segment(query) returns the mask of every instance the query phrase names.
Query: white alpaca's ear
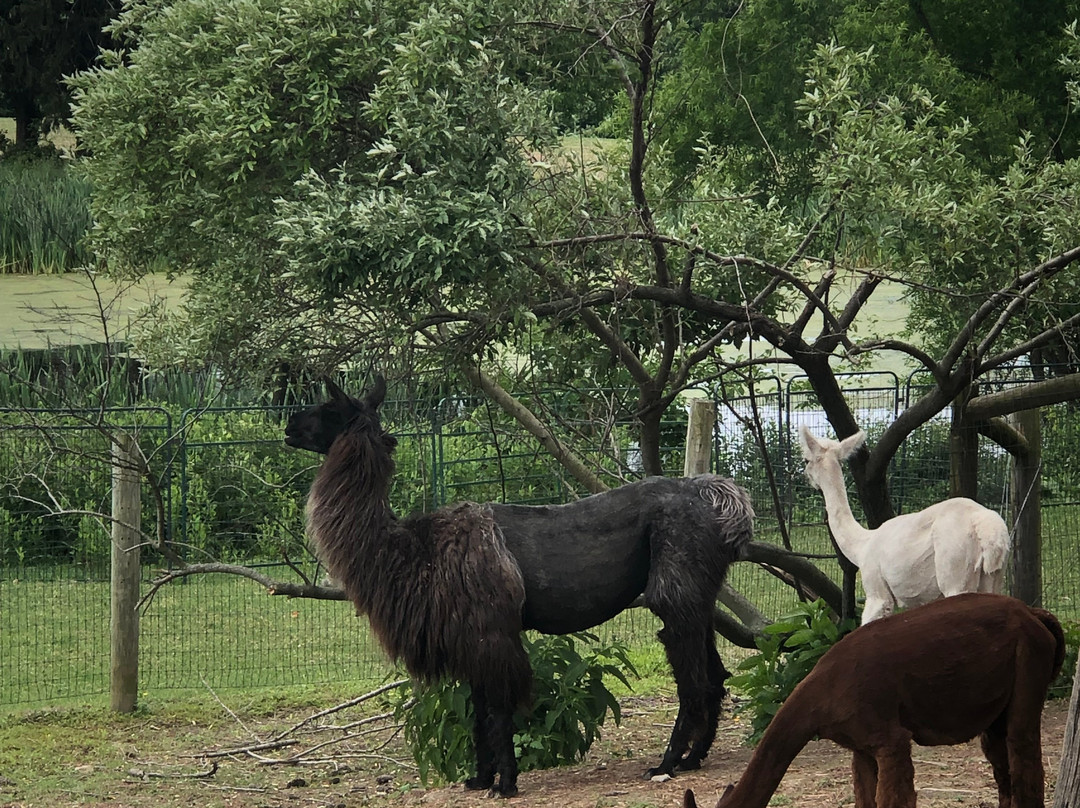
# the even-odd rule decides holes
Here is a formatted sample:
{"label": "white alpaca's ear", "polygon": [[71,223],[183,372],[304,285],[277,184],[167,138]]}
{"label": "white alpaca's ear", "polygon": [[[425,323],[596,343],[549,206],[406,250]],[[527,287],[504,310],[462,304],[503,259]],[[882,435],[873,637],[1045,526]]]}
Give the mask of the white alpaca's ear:
{"label": "white alpaca's ear", "polygon": [[801,424],[799,431],[800,444],[804,460],[810,461],[816,454],[820,452],[820,443],[810,430],[806,424]]}
{"label": "white alpaca's ear", "polygon": [[839,445],[839,452],[841,460],[845,460],[855,453],[865,442],[866,438],[865,432],[861,430],[855,434],[841,441]]}

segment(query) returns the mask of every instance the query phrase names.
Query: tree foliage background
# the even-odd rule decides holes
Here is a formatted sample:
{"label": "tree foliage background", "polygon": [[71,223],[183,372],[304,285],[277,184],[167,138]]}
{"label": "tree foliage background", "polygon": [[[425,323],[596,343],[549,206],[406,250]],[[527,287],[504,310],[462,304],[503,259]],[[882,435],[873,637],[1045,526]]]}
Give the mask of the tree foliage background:
{"label": "tree foliage background", "polygon": [[[827,3],[675,4],[651,1],[502,4],[297,0],[131,0],[110,30],[119,46],[75,80],[75,127],[92,157],[84,167],[94,186],[94,245],[111,272],[136,274],[161,266],[194,278],[188,306],[146,335],[139,348],[155,362],[212,363],[239,373],[260,373],[276,362],[321,369],[353,362],[466,379],[514,417],[586,487],[598,491],[631,473],[587,466],[562,428],[525,403],[524,392],[541,385],[630,385],[644,471],[660,471],[660,415],[681,391],[692,384],[744,385],[762,363],[786,363],[805,375],[840,436],[857,428],[835,376],[876,351],[900,351],[924,371],[934,384],[853,467],[869,521],[891,515],[884,470],[903,439],[985,375],[1015,360],[1071,359],[1078,233],[1076,157],[1069,104],[1077,53],[1068,2],[1031,15],[986,4]],[[906,284],[912,312],[909,334],[878,340],[861,313],[884,277]],[[608,139],[580,138],[576,126],[600,120]]]}
{"label": "tree foliage background", "polygon": [[70,93],[63,80],[65,75],[90,67],[101,45],[109,41],[103,27],[121,9],[118,0],[8,0],[0,8],[0,109],[0,113],[15,119],[15,144],[23,148],[35,145],[39,136],[66,119],[69,113]]}

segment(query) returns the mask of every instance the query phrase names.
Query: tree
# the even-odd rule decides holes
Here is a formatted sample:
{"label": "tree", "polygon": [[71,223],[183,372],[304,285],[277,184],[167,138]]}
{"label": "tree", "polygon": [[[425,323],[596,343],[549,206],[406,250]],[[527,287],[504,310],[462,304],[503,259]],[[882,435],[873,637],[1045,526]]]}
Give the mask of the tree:
{"label": "tree", "polygon": [[[917,361],[931,385],[852,465],[867,520],[874,526],[892,514],[885,469],[904,439],[988,374],[1061,339],[1078,319],[1067,307],[1080,250],[1077,162],[1039,160],[1030,140],[1022,138],[1004,170],[991,171],[967,149],[977,133],[918,85],[881,88],[875,54],[823,43],[814,50],[797,110],[814,140],[806,205],[790,209],[750,185],[726,149],[703,147],[697,169],[687,178],[668,160],[663,137],[683,109],[655,90],[655,79],[679,59],[681,36],[696,10],[654,2],[475,6],[467,1],[359,9],[340,0],[307,0],[284,11],[275,3],[180,0],[164,10],[148,0],[128,6],[114,30],[123,47],[77,80],[76,127],[94,157],[86,166],[95,187],[95,245],[116,272],[140,272],[160,261],[195,278],[189,307],[143,345],[153,361],[195,356],[237,370],[284,359],[327,367],[358,359],[458,371],[537,438],[586,489],[601,490],[631,473],[612,455],[608,464],[589,463],[557,421],[528,406],[525,391],[550,381],[628,382],[644,472],[661,471],[661,413],[691,384],[746,385],[764,363],[786,363],[804,374],[840,438],[858,428],[835,376],[839,361],[856,362],[870,351],[900,351]],[[625,137],[608,148],[558,140],[544,79],[520,81],[524,50],[543,55],[544,35],[578,38],[582,53],[604,53],[621,82],[627,112]],[[885,276],[908,283],[929,336],[860,341],[861,311]]]}
{"label": "tree", "polygon": [[1076,16],[1075,4],[1062,0],[1041,4],[1037,14],[1021,5],[982,0],[976,3],[839,0],[810,4],[776,0],[735,5],[719,18],[702,22],[687,41],[677,69],[660,81],[660,89],[679,110],[671,126],[671,146],[687,169],[697,163],[695,148],[700,141],[744,155],[759,181],[795,196],[811,190],[804,170],[816,146],[797,111],[804,75],[818,44],[831,41],[857,52],[873,47],[877,56],[869,87],[871,95],[891,94],[906,86],[921,85],[944,105],[951,123],[970,120],[975,126],[964,153],[992,168],[1008,164],[1019,131],[1031,131],[1036,152],[1059,160],[1077,155],[1076,124],[1069,119],[1065,87],[1066,73],[1059,59],[1067,47],[1066,24]]}
{"label": "tree", "polygon": [[102,43],[108,40],[102,28],[119,11],[120,3],[116,0],[82,0],[76,3],[69,0],[12,0],[0,16],[0,40],[5,44],[0,53],[0,111],[15,118],[15,146],[33,146],[39,137],[55,124],[65,120],[69,113],[70,94],[64,83],[65,75],[87,68],[95,58]]}

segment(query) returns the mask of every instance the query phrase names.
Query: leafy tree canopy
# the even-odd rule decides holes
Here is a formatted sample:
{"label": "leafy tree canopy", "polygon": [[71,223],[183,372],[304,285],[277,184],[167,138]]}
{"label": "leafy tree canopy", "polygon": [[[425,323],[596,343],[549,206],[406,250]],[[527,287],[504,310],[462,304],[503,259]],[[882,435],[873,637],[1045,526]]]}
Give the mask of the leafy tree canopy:
{"label": "leafy tree canopy", "polygon": [[[719,17],[710,5],[606,2],[508,4],[293,0],[133,0],[112,30],[121,47],[76,80],[78,133],[93,155],[86,169],[95,187],[95,245],[115,272],[159,266],[193,274],[193,295],[183,316],[166,322],[152,343],[170,357],[245,369],[308,356],[328,366],[370,352],[463,371],[567,464],[572,460],[547,426],[481,371],[497,365],[526,380],[606,383],[617,377],[636,387],[643,467],[659,472],[659,415],[681,389],[759,364],[762,343],[806,374],[839,434],[854,432],[854,420],[836,384],[835,363],[873,349],[901,350],[934,378],[934,390],[883,436],[861,489],[878,518],[889,510],[882,480],[887,459],[906,434],[951,402],[974,377],[1052,345],[1073,322],[1073,263],[1080,240],[1075,159],[1048,160],[1043,130],[986,149],[1001,132],[992,119],[958,115],[949,82],[971,77],[933,47],[928,29],[851,4],[795,4],[759,21],[778,30],[739,45],[758,65],[792,29],[799,46],[778,72],[764,72],[755,127],[802,158],[800,205],[748,178],[745,160],[727,142],[698,144],[690,174],[675,159],[697,85],[684,80],[709,32],[740,18]],[[611,144],[560,137],[575,80],[564,65],[574,40],[584,65],[604,60],[603,82],[616,79],[624,100],[623,135]],[[859,312],[886,274],[909,284],[922,336],[882,343],[860,333]],[[1018,121],[1025,99],[1006,94],[998,110]],[[851,29],[874,46],[849,47],[835,34]],[[579,463],[574,476],[599,485]],[[1006,86],[1004,77],[973,89]],[[727,87],[722,76],[701,85]]]}
{"label": "leafy tree canopy", "polygon": [[744,154],[747,174],[784,194],[801,196],[808,192],[807,152],[815,148],[796,105],[802,95],[805,72],[818,44],[832,42],[858,52],[873,48],[877,57],[866,76],[865,97],[901,93],[907,88],[922,87],[939,101],[946,123],[972,122],[964,152],[994,172],[1010,162],[1014,142],[1026,131],[1035,154],[1060,159],[1077,155],[1078,130],[1069,115],[1063,66],[1058,61],[1068,46],[1065,25],[1080,13],[1076,3],[1060,0],[1034,5],[982,0],[938,3],[850,0],[807,3],[799,0],[765,0],[733,5],[720,18],[703,22],[686,43],[678,69],[663,78],[661,90],[678,110],[671,120],[671,143],[679,163],[686,169],[696,163],[694,148],[700,139]]}
{"label": "leafy tree canopy", "polygon": [[117,0],[9,0],[0,13],[0,113],[16,119],[16,144],[22,146],[35,144],[39,134],[67,118],[69,111],[70,95],[63,81],[64,76],[89,66],[96,55],[103,38],[102,28],[120,7]]}

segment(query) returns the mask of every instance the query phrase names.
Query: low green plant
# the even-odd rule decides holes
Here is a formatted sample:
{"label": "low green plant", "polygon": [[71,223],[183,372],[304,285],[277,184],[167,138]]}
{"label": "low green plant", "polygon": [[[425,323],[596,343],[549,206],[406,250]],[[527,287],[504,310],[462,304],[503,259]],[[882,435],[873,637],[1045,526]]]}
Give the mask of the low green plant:
{"label": "low green plant", "polygon": [[83,237],[92,222],[89,207],[90,185],[69,171],[67,166],[57,160],[2,160],[0,164],[0,273],[50,273],[68,271],[88,263],[91,257]]}
{"label": "low green plant", "polygon": [[[621,719],[619,703],[604,679],[611,676],[629,688],[629,677],[637,676],[624,645],[618,642],[602,643],[593,634],[579,633],[554,636],[522,636],[534,673],[531,709],[515,714],[514,748],[522,771],[559,766],[579,761],[598,737],[609,712],[617,725]],[[447,681],[432,686],[401,689],[394,709],[404,724],[404,736],[416,762],[421,780],[427,785],[434,775],[446,781],[457,781],[471,775],[475,757],[471,732],[473,720],[469,685]]]}
{"label": "low green plant", "polygon": [[811,603],[801,603],[796,609],[765,628],[755,641],[759,652],[748,657],[736,668],[738,672],[728,680],[728,685],[743,696],[736,708],[736,714],[749,715],[751,726],[748,742],[757,743],[773,717],[798,683],[811,671],[818,660],[841,636],[854,628],[853,620],[837,622],[831,610],[821,598]]}

